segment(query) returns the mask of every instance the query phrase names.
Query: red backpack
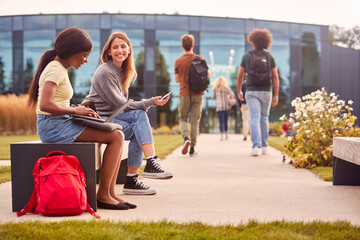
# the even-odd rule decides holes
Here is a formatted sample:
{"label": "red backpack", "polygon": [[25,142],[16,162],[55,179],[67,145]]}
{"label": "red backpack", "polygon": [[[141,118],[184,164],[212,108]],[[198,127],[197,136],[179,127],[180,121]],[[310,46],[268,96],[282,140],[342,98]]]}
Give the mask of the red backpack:
{"label": "red backpack", "polygon": [[40,213],[45,216],[61,216],[80,215],[86,211],[97,218],[100,218],[93,210],[87,202],[86,186],[86,182],[84,173],[77,158],[75,156],[69,155],[61,151],[52,151],[44,157],[38,159],[33,170],[34,184],[34,189],[31,198],[26,206],[21,211],[16,213],[19,217],[27,213]]}

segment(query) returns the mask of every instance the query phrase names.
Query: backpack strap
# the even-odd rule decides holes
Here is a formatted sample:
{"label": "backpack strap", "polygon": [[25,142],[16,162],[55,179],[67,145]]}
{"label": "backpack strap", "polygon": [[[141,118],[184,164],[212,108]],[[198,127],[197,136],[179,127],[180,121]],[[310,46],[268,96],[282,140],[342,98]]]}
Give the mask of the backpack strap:
{"label": "backpack strap", "polygon": [[93,216],[98,219],[100,218],[100,216],[96,214],[89,204],[87,203],[86,213],[87,212],[88,212]]}
{"label": "backpack strap", "polygon": [[32,210],[36,207],[37,203],[37,199],[35,186],[31,197],[28,203],[27,204],[21,211],[17,212],[17,216],[20,217],[28,213],[38,214],[38,212]]}
{"label": "backpack strap", "polygon": [[47,158],[53,155],[67,155],[65,152],[57,150],[50,152],[46,155],[46,159]]}

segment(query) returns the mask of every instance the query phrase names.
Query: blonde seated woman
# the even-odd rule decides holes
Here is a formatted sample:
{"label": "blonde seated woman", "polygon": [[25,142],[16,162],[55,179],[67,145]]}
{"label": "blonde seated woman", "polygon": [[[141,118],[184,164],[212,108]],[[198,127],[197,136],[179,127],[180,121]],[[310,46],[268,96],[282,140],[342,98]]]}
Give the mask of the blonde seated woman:
{"label": "blonde seated woman", "polygon": [[234,93],[228,85],[227,80],[222,75],[215,80],[212,90],[213,92],[212,98],[215,99],[216,103],[216,110],[218,117],[219,121],[220,135],[220,141],[224,140],[224,134],[225,136],[225,140],[228,140],[228,117],[230,113],[231,106],[228,101],[229,96],[234,97],[236,97]]}

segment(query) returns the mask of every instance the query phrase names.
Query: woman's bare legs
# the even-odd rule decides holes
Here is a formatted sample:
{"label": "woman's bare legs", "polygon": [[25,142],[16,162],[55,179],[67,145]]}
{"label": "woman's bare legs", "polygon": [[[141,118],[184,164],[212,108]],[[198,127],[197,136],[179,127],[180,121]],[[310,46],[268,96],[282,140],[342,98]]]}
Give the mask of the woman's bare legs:
{"label": "woman's bare legs", "polygon": [[[140,146],[146,158],[153,156],[156,154],[155,151],[154,143],[147,143],[149,144],[145,144],[141,146]],[[139,168],[129,166],[128,169],[128,173],[131,174],[137,174],[139,169]]]}
{"label": "woman's bare legs", "polygon": [[87,127],[82,133],[76,140],[80,142],[98,142],[107,144],[103,157],[103,161],[101,169],[101,174],[98,192],[97,193],[97,199],[102,202],[110,204],[118,204],[118,200],[115,200],[111,195],[112,187],[114,187],[113,182],[114,175],[116,169],[116,175],[120,165],[120,161],[124,140],[124,136],[121,131],[115,130],[111,132],[107,132],[92,128]]}
{"label": "woman's bare legs", "polygon": [[121,163],[121,158],[119,162],[118,160],[118,163],[115,169],[114,169],[115,171],[113,175],[113,177],[111,181],[110,194],[111,197],[121,203],[125,203],[125,201],[118,197],[117,196],[115,192],[115,187],[118,174]]}

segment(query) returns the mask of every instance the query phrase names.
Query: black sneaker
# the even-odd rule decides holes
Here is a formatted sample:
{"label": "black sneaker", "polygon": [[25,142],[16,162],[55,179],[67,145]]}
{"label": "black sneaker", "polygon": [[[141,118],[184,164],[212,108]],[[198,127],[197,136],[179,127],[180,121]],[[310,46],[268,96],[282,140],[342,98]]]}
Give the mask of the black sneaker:
{"label": "black sneaker", "polygon": [[134,175],[136,176],[127,176],[125,186],[124,184],[123,192],[124,194],[135,195],[151,195],[156,194],[156,190],[145,185],[143,182],[139,181],[138,176],[138,174]]}
{"label": "black sneaker", "polygon": [[173,177],[172,173],[168,172],[163,169],[162,168],[158,162],[159,160],[157,156],[153,157],[155,158],[148,159],[142,175],[143,177],[155,179],[169,179]]}
{"label": "black sneaker", "polygon": [[182,149],[182,153],[183,155],[187,154],[189,146],[190,146],[191,142],[186,136],[184,139],[184,143]]}
{"label": "black sneaker", "polygon": [[189,153],[190,157],[198,156],[196,155],[199,153],[195,152],[195,151],[194,147],[190,147],[190,149]]}

